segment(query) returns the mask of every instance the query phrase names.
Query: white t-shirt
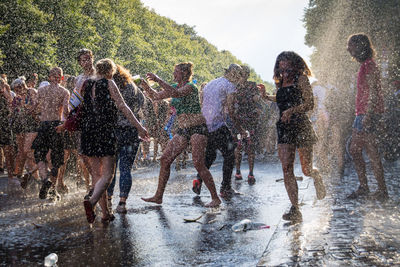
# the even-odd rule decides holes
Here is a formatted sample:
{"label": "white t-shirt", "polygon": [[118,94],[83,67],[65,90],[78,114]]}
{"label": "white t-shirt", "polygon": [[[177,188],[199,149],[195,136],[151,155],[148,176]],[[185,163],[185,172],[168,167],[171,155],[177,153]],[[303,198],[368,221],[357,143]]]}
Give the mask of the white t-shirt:
{"label": "white t-shirt", "polygon": [[202,113],[205,118],[206,122],[209,132],[213,132],[220,128],[221,126],[226,125],[225,121],[224,110],[224,106],[226,102],[227,96],[235,91],[235,85],[228,80],[224,77],[220,77],[211,81],[204,87],[203,92],[203,98]]}

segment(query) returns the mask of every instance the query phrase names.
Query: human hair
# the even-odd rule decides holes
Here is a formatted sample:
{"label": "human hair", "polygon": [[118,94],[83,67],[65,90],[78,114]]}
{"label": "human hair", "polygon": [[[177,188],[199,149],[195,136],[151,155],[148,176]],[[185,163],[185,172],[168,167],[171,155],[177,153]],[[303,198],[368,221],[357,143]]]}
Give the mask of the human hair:
{"label": "human hair", "polygon": [[90,49],[82,48],[84,49],[80,49],[77,54],[76,58],[78,62],[80,61],[80,57],[83,55],[89,54],[87,55],[90,55],[93,59],[93,53]]}
{"label": "human hair", "polygon": [[375,51],[369,36],[364,33],[359,33],[349,36],[348,41],[348,45],[351,44],[355,46],[354,54],[352,56],[359,62],[363,62],[368,59],[373,58],[375,55]]}
{"label": "human hair", "polygon": [[75,81],[76,77],[71,75],[72,76],[68,76],[66,80],[65,85],[66,89],[67,89],[72,92],[75,86]]}
{"label": "human hair", "polygon": [[116,71],[113,76],[113,78],[115,82],[119,88],[123,88],[127,86],[127,84],[131,83],[132,81],[132,77],[129,71],[129,70],[118,64],[116,64]]}
{"label": "human hair", "polygon": [[96,73],[102,76],[105,76],[111,73],[112,75],[114,74],[116,70],[116,66],[114,62],[110,59],[109,58],[105,58],[100,60],[96,63],[95,69],[96,67]]}
{"label": "human hair", "polygon": [[8,82],[7,75],[3,73],[3,74],[0,75],[1,79],[2,77],[7,84]]}
{"label": "human hair", "polygon": [[250,71],[251,72],[249,67],[245,65],[243,65],[241,66],[242,70],[240,72],[241,76],[246,79],[248,79],[250,75]]}
{"label": "human hair", "polygon": [[31,73],[27,75],[26,83],[36,82],[38,79],[38,74],[36,73]]}
{"label": "human hair", "polygon": [[193,74],[193,63],[191,62],[185,62],[177,64],[174,66],[179,69],[183,74],[183,78],[181,78],[185,81],[191,81]]}
{"label": "human hair", "polygon": [[50,69],[49,74],[50,77],[53,73],[58,72],[62,77],[63,75],[63,71],[61,67],[52,67],[54,68]]}
{"label": "human hair", "polygon": [[292,51],[282,51],[277,57],[274,67],[274,73],[273,78],[277,86],[280,87],[282,83],[283,82],[281,73],[279,67],[280,62],[283,61],[288,61],[290,62],[293,69],[293,73],[292,74],[294,78],[298,78],[299,76],[304,75],[308,77],[312,75],[310,68],[307,65],[303,58],[296,53]]}
{"label": "human hair", "polygon": [[23,86],[21,87],[25,88],[27,87],[25,81],[26,80],[24,76],[22,76],[18,78],[13,81],[10,86],[13,91],[16,88],[14,87]]}

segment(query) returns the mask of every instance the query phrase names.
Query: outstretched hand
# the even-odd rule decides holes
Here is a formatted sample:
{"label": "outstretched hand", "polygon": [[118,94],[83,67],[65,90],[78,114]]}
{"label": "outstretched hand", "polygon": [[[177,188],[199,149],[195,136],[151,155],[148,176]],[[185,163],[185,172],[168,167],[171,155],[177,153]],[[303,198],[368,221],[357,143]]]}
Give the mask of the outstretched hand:
{"label": "outstretched hand", "polygon": [[141,139],[145,141],[150,141],[150,137],[148,131],[143,127],[141,127],[136,130],[138,130],[138,134]]}
{"label": "outstretched hand", "polygon": [[147,73],[146,76],[146,78],[150,81],[158,82],[160,79],[156,74],[152,73]]}

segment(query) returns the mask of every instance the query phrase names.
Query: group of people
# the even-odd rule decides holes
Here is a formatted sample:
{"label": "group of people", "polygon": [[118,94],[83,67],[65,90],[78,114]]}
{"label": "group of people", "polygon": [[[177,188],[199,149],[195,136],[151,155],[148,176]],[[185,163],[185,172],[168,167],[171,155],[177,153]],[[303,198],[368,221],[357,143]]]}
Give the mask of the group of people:
{"label": "group of people", "polygon": [[[221,198],[230,198],[237,193],[232,187],[232,174],[236,163],[235,180],[243,179],[240,170],[241,154],[244,147],[248,156],[249,171],[247,181],[252,186],[256,181],[253,171],[257,137],[261,129],[259,125],[263,108],[271,102],[275,102],[280,113],[276,125],[278,155],[282,165],[285,187],[292,206],[283,216],[284,220],[299,221],[302,217],[298,201],[298,188],[294,170],[295,151],[299,154],[303,173],[313,178],[318,199],[324,199],[326,192],[321,174],[313,165],[313,145],[318,141],[308,114],[314,107],[314,96],[309,80],[311,71],[303,59],[295,52],[285,51],[277,56],[273,76],[276,86],[276,95],[267,95],[264,85],[249,81],[250,69],[233,63],[225,71],[224,75],[203,85],[200,92],[193,80],[193,63],[185,62],[175,65],[172,85],[150,71],[144,78],[134,81],[128,70],[109,59],[101,59],[94,66],[94,57],[89,49],[81,49],[76,59],[84,71],[80,76],[64,79],[62,68],[56,67],[49,71],[48,82],[35,89],[37,74],[25,79],[17,78],[9,87],[5,76],[0,79],[1,144],[4,149],[10,184],[20,184],[24,189],[32,177],[41,183],[39,198],[58,198],[57,190],[66,190],[63,180],[67,159],[74,153],[78,168],[85,178],[88,193],[83,203],[88,223],[93,223],[96,216],[94,208],[98,202],[102,211],[102,222],[107,223],[115,219],[110,207],[115,185],[117,160],[120,171],[120,200],[117,207],[117,212],[126,213],[126,203],[132,184],[131,170],[142,142],[149,142],[149,131],[162,148],[158,185],[154,196],[141,198],[147,202],[161,204],[174,159],[190,148],[194,166],[198,174],[193,183],[193,192],[200,194],[203,181],[211,195],[211,201],[205,207],[218,207],[221,203]],[[358,75],[356,107],[356,119],[354,123],[352,152],[361,186],[350,197],[358,197],[369,192],[365,174],[365,164],[361,155],[362,149],[366,148],[372,162],[379,188],[375,195],[381,198],[387,197],[382,165],[374,142],[374,127],[383,111],[379,73],[373,59],[373,49],[368,37],[362,33],[349,37],[348,50],[352,56],[362,64]],[[223,158],[223,178],[218,195],[214,180],[209,170],[216,158],[219,149]],[[153,118],[144,121],[139,118],[146,105],[146,98],[151,99]],[[176,129],[171,133],[168,124],[168,112],[175,121]],[[13,141],[17,144],[17,157],[13,155]],[[160,86],[157,90],[153,88],[154,83]],[[27,171],[23,176],[25,166]]]}

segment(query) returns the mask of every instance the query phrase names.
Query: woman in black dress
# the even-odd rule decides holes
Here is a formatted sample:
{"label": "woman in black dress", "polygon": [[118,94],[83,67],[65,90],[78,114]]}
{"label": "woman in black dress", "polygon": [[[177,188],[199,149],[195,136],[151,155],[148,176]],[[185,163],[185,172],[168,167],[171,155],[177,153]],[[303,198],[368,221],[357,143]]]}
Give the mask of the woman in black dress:
{"label": "woman in black dress", "polygon": [[138,135],[142,138],[148,139],[148,134],[145,128],[143,128],[135,116],[125,102],[116,84],[112,79],[116,69],[114,62],[109,59],[103,59],[97,62],[96,67],[97,79],[93,80],[87,80],[83,87],[83,119],[81,127],[82,132],[81,137],[81,148],[82,154],[88,156],[90,167],[93,171],[92,176],[94,188],[93,194],[90,199],[84,201],[84,205],[88,222],[93,223],[95,216],[93,209],[98,200],[103,214],[102,221],[106,222],[114,219],[107,207],[106,194],[105,192],[111,181],[114,174],[116,150],[116,138],[114,130],[117,125],[118,110],[122,111],[125,116],[129,121],[138,130]]}
{"label": "woman in black dress", "polygon": [[277,88],[276,96],[265,96],[266,99],[276,101],[279,108],[280,114],[277,124],[278,142],[278,153],[282,166],[285,186],[292,206],[289,212],[283,215],[283,220],[296,221],[301,221],[302,217],[298,203],[298,188],[294,173],[294,163],[296,150],[298,151],[302,168],[304,174],[313,178],[317,196],[318,199],[323,199],[326,194],[323,182],[318,170],[313,168],[313,146],[316,142],[316,136],[306,112],[312,110],[314,105],[312,89],[309,82],[308,76],[311,76],[311,72],[304,60],[295,52],[285,51],[278,55],[274,69],[274,78]]}

